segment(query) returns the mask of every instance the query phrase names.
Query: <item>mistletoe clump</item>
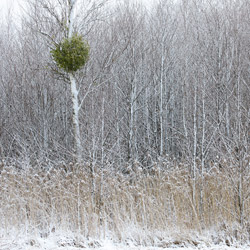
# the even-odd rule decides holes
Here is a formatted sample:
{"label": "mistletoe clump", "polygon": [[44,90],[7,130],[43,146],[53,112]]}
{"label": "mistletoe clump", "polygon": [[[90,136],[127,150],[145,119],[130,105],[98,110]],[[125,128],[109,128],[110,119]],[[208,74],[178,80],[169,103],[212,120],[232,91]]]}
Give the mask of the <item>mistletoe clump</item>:
{"label": "mistletoe clump", "polygon": [[87,43],[83,41],[83,40],[82,36],[75,34],[70,38],[65,38],[63,41],[56,45],[55,49],[52,49],[51,52],[53,58],[59,67],[63,69],[64,71],[69,72],[74,72],[84,66],[88,59],[89,55],[89,47]]}

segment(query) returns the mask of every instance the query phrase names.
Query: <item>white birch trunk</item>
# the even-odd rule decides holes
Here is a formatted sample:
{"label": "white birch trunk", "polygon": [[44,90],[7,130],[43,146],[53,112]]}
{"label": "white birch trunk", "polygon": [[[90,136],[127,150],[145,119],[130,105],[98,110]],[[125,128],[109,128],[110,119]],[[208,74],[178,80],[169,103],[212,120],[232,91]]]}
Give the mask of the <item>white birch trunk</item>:
{"label": "white birch trunk", "polygon": [[[160,156],[164,155],[163,154],[164,140],[163,123],[163,80],[164,62],[164,49],[163,40],[162,43],[162,49],[161,54],[162,52],[161,65],[160,82]],[[164,40],[164,39],[165,38],[161,39]]]}
{"label": "white birch trunk", "polygon": [[[82,149],[80,132],[79,119],[79,110],[78,93],[75,76],[74,77],[73,73],[69,73],[70,83],[71,88],[72,104],[73,113],[72,116],[73,126],[74,142],[76,158],[77,162],[80,162],[82,158]],[[78,0],[71,0],[69,1],[68,26],[68,38],[71,38],[73,34],[73,28],[75,15],[74,14],[75,5],[77,1]]]}
{"label": "white birch trunk", "polygon": [[195,83],[194,103],[194,109],[193,124],[194,122],[193,129],[194,134],[193,151],[193,177],[192,175],[193,181],[193,199],[194,207],[196,202],[195,196],[196,190],[196,162],[197,144],[197,83]]}
{"label": "white birch trunk", "polygon": [[119,160],[120,164],[122,163],[122,159],[121,144],[120,137],[121,139],[120,132],[119,111],[119,104],[118,89],[116,81],[115,84],[115,105],[116,121],[116,126],[117,138],[117,142],[119,154]]}
{"label": "white birch trunk", "polygon": [[137,107],[137,99],[136,101],[137,95],[137,79],[135,79],[135,86],[133,96],[134,94],[134,102],[133,109],[134,117],[133,121],[134,119],[133,132],[133,144],[134,152],[134,156],[137,160],[138,155],[137,144],[137,111],[136,113]]}
{"label": "white birch trunk", "polygon": [[43,145],[46,152],[47,154],[48,146],[48,124],[47,119],[48,121],[47,114],[48,110],[47,109],[47,90],[48,89],[44,88],[43,95]]}
{"label": "white birch trunk", "polygon": [[150,148],[151,147],[150,126],[151,120],[150,122],[149,111],[149,107],[148,103],[149,97],[149,90],[150,89],[146,88],[145,95],[145,114],[147,122],[146,125],[147,129],[146,130],[147,146],[147,148]]}
{"label": "white birch trunk", "polygon": [[205,159],[205,136],[206,122],[205,103],[205,80],[203,80],[202,99],[202,135],[201,150],[202,154],[201,165],[201,179],[200,198],[200,212],[202,224],[204,224],[204,206],[203,202],[204,198],[204,177]]}
{"label": "white birch trunk", "polygon": [[239,221],[241,225],[243,225],[244,217],[244,207],[243,188],[243,160],[241,156],[240,157],[241,152],[242,136],[241,137],[242,130],[241,128],[242,122],[241,105],[242,107],[241,100],[241,94],[240,77],[241,79],[240,73],[238,73],[237,86],[237,117],[238,137],[238,141],[237,145],[238,149],[238,156],[239,166],[238,186],[238,197],[239,217]]}
{"label": "white birch trunk", "polygon": [[68,25],[68,38],[71,38],[73,34],[73,29],[75,15],[74,17],[74,9],[76,8],[74,8],[77,1],[78,0],[70,0],[69,3],[69,10]]}
{"label": "white birch trunk", "polygon": [[[133,158],[137,158],[137,148],[136,127],[137,115],[136,117],[137,102],[136,104],[137,90],[137,79],[136,75],[135,76],[132,83],[132,87],[130,99],[130,103],[131,107],[130,112],[130,133],[129,131],[130,137],[130,158],[135,159]],[[135,50],[133,47],[132,52],[133,56],[133,60],[135,60]],[[137,73],[133,73],[135,74]]]}
{"label": "white birch trunk", "polygon": [[129,140],[129,158],[133,158],[135,153],[134,150],[135,139],[134,132],[134,116],[135,94],[135,86],[132,85],[132,89],[130,99],[130,123]]}
{"label": "white birch trunk", "polygon": [[187,90],[186,83],[187,75],[186,71],[187,65],[188,63],[186,59],[185,64],[185,74],[182,87],[183,91],[183,100],[182,117],[183,125],[185,137],[185,140],[187,140],[188,134],[187,130],[186,113],[187,97],[186,92],[187,92],[186,88]]}
{"label": "white birch trunk", "polygon": [[80,132],[79,121],[79,110],[78,95],[78,91],[76,85],[76,80],[73,74],[69,72],[71,90],[72,100],[72,104],[73,112],[72,116],[73,126],[73,132],[74,136],[75,150],[77,162],[80,162],[82,158],[82,149]]}

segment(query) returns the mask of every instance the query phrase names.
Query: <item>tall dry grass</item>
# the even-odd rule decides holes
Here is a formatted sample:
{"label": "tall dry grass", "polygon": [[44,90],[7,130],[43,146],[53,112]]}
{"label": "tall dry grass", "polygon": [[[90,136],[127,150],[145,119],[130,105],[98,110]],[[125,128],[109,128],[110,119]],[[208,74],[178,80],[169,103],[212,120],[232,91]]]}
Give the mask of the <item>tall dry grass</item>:
{"label": "tall dry grass", "polygon": [[[194,183],[185,165],[177,165],[171,169],[159,167],[156,163],[150,170],[144,170],[140,167],[128,168],[126,173],[104,170],[89,171],[89,166],[53,167],[46,170],[37,167],[33,168],[27,166],[22,169],[4,164],[1,169],[0,180],[0,227],[3,233],[8,234],[14,230],[31,234],[37,234],[44,238],[54,232],[60,231],[69,232],[84,237],[103,238],[108,237],[118,241],[134,240],[140,244],[155,244],[156,237],[160,242],[163,232],[167,233],[173,231],[180,235],[186,232],[197,232],[201,233],[212,229],[230,237],[231,241],[235,240],[244,243],[249,242],[250,236],[250,205],[249,170],[243,175],[241,197],[244,202],[244,215],[240,214],[238,199],[237,175],[232,176],[232,172],[213,167],[202,176],[198,176]],[[204,196],[201,201],[201,189]],[[244,220],[240,222],[240,215]]]}

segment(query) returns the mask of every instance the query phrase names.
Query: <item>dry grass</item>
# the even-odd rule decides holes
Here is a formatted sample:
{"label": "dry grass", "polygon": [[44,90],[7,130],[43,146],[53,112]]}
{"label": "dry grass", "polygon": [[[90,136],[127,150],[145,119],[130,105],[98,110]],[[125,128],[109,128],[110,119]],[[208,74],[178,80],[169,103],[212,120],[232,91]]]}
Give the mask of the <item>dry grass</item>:
{"label": "dry grass", "polygon": [[[195,195],[193,195],[194,183],[185,167],[177,166],[171,170],[163,170],[156,166],[149,171],[144,171],[139,168],[135,171],[131,170],[124,174],[106,170],[103,174],[99,171],[91,173],[86,166],[71,167],[70,171],[60,167],[44,170],[29,167],[19,170],[15,167],[4,165],[0,175],[1,190],[0,197],[0,227],[6,235],[14,229],[29,234],[37,234],[44,237],[55,231],[61,230],[85,237],[102,238],[109,237],[118,241],[124,241],[132,240],[144,245],[148,244],[153,245],[157,241],[163,241],[162,231],[169,233],[174,229],[177,235],[183,235],[187,232],[204,232],[212,228],[231,241],[249,242],[250,234],[250,224],[249,173],[244,175],[241,195],[244,202],[243,220],[240,225],[240,211],[238,201],[238,189],[229,172],[219,170],[214,168],[204,174],[203,178],[197,177],[195,184]],[[200,192],[203,186],[203,202],[201,205]],[[219,241],[217,235],[213,241]]]}

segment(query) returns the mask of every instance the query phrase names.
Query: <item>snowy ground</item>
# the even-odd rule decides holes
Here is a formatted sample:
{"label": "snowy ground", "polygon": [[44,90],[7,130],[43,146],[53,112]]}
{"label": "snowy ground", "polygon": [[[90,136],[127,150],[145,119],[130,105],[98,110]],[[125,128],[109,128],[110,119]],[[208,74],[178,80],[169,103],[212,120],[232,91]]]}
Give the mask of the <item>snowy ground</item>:
{"label": "snowy ground", "polygon": [[92,249],[101,250],[159,250],[166,249],[181,250],[185,249],[190,250],[198,249],[213,250],[236,250],[242,249],[246,250],[250,249],[250,246],[237,246],[229,247],[225,245],[219,245],[201,244],[198,246],[188,246],[188,242],[186,246],[182,245],[171,245],[159,247],[150,247],[136,246],[131,243],[123,244],[114,243],[110,240],[98,241],[92,240],[78,241],[69,237],[62,237],[54,235],[50,237],[44,238],[27,237],[9,238],[0,238],[0,249],[3,250],[79,250],[83,249],[88,250]]}

